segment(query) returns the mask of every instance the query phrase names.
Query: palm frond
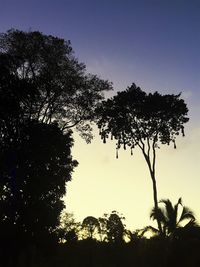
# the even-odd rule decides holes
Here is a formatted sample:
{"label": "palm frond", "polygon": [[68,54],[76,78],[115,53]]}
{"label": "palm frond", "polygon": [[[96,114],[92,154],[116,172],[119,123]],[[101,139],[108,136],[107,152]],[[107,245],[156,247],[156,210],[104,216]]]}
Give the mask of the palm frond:
{"label": "palm frond", "polygon": [[164,204],[165,206],[165,211],[166,211],[165,213],[167,218],[169,219],[173,217],[174,217],[174,208],[170,200],[168,199],[163,199],[159,201],[159,202]]}
{"label": "palm frond", "polygon": [[178,203],[176,203],[182,205],[182,199],[181,196],[178,200]]}
{"label": "palm frond", "polygon": [[154,220],[158,220],[157,219],[162,223],[165,224],[167,220],[165,213],[165,210],[163,208],[159,208],[157,209],[153,208],[150,214],[150,218]]}
{"label": "palm frond", "polygon": [[[183,228],[196,228],[200,229],[195,220],[195,218],[194,214],[190,208],[183,206],[181,197],[179,198],[177,203],[173,206],[172,203],[169,199],[163,199],[158,202],[165,205],[164,206],[163,208],[159,207],[158,209],[153,208],[149,217],[155,220],[155,219],[160,221],[162,228],[162,233],[166,236],[175,236],[178,230],[179,233],[183,231]],[[184,226],[179,224],[184,221],[186,220],[187,224]],[[146,229],[149,230],[148,226]],[[178,208],[181,206],[181,209]],[[179,215],[180,212],[180,217]]]}
{"label": "palm frond", "polygon": [[178,223],[179,223],[187,219],[195,220],[195,217],[193,211],[189,208],[184,206],[182,212]]}
{"label": "palm frond", "polygon": [[[177,215],[178,215],[178,209],[179,205],[183,206],[182,203],[182,198],[179,198],[177,204],[174,205],[174,210],[176,214]],[[178,216],[176,216],[176,217],[177,217]]]}
{"label": "palm frond", "polygon": [[184,228],[188,228],[193,227],[191,228],[195,227],[193,228],[198,228],[199,230],[200,226],[196,221],[195,219],[191,219],[184,227]]}
{"label": "palm frond", "polygon": [[151,226],[148,226],[144,227],[141,231],[140,235],[143,236],[145,233],[150,232],[154,234],[159,234],[159,230],[158,229]]}

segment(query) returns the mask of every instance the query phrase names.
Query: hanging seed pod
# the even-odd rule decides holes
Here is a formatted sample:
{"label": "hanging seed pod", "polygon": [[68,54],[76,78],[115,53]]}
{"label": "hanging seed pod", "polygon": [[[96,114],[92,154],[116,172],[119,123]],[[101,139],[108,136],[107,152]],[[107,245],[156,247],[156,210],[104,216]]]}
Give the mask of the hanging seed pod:
{"label": "hanging seed pod", "polygon": [[174,149],[176,149],[176,144],[174,140]]}
{"label": "hanging seed pod", "polygon": [[124,142],[124,150],[126,150],[126,144]]}
{"label": "hanging seed pod", "polygon": [[111,140],[113,140],[113,135],[111,133]]}
{"label": "hanging seed pod", "polygon": [[118,148],[116,148],[116,159],[118,159]]}
{"label": "hanging seed pod", "polygon": [[184,138],[185,134],[184,131],[184,127],[181,128],[182,135]]}
{"label": "hanging seed pod", "polygon": [[104,135],[103,139],[103,143],[106,143],[106,137]]}
{"label": "hanging seed pod", "polygon": [[133,150],[131,146],[131,157],[133,154]]}

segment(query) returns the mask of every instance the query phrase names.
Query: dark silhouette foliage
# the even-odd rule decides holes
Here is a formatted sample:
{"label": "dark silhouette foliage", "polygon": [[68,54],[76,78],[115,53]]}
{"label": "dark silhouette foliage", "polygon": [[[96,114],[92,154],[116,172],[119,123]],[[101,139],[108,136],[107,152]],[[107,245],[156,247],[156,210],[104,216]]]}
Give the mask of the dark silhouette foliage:
{"label": "dark silhouette foliage", "polygon": [[125,226],[122,221],[125,219],[125,218],[121,216],[115,211],[113,211],[109,216],[107,222],[107,232],[108,242],[115,243],[115,244],[119,244],[123,242],[125,240],[123,239],[125,232]]}
{"label": "dark silhouette foliage", "polygon": [[[90,122],[93,120],[96,107],[104,98],[103,92],[111,89],[111,83],[100,79],[95,75],[87,74],[85,65],[75,58],[73,50],[69,41],[49,35],[45,35],[38,31],[26,32],[12,29],[0,35],[0,239],[5,245],[4,255],[10,254],[10,267],[13,264],[18,265],[21,252],[26,255],[21,258],[31,258],[34,250],[43,244],[51,244],[50,239],[55,244],[58,237],[56,232],[59,222],[60,214],[64,207],[64,203],[61,199],[66,192],[66,183],[71,180],[71,174],[77,162],[72,160],[71,149],[73,142],[71,128],[75,127],[88,143],[92,138]],[[71,232],[66,239],[72,240],[76,236]],[[12,244],[13,248],[9,251],[8,244]]]}
{"label": "dark silhouette foliage", "polygon": [[16,142],[12,142],[6,147],[1,146],[0,161],[0,186],[1,190],[0,201],[0,238],[1,242],[12,243],[17,244],[10,253],[16,251],[20,252],[23,246],[28,246],[33,245],[40,246],[49,242],[54,239],[54,230],[59,223],[59,216],[62,210],[65,206],[61,199],[66,192],[66,183],[71,180],[71,174],[77,162],[72,160],[71,151],[71,147],[73,143],[70,132],[63,134],[56,124],[49,125],[32,121],[20,128],[20,134]]}
{"label": "dark silhouette foliage", "polygon": [[60,222],[55,232],[59,239],[59,242],[63,243],[68,242],[73,243],[77,241],[79,236],[79,232],[81,227],[81,224],[80,223],[75,221],[73,214],[65,211],[61,213],[60,218]]}
{"label": "dark silhouette foliage", "polygon": [[[200,267],[200,230],[191,211],[183,206],[181,215],[177,218],[178,206],[182,206],[181,199],[174,207],[169,200],[163,200],[166,210],[161,210],[163,217],[158,219],[160,235],[148,239],[143,237],[141,230],[133,232],[127,230],[123,222],[123,217],[115,212],[97,219],[91,216],[86,217],[83,222],[83,226],[88,230],[86,239],[79,240],[80,223],[75,222],[72,216],[65,215],[60,224],[61,212],[64,207],[63,197],[66,192],[66,183],[71,180],[72,171],[77,164],[72,158],[71,151],[73,141],[71,128],[75,127],[87,141],[91,140],[91,129],[89,122],[93,121],[97,110],[100,133],[104,142],[110,135],[117,140],[117,155],[121,146],[130,148],[132,154],[136,145],[141,149],[149,168],[154,188],[154,202],[155,206],[151,216],[156,219],[159,212],[155,172],[156,152],[160,145],[173,143],[176,148],[175,139],[180,132],[184,136],[184,124],[188,121],[186,105],[179,95],[160,95],[159,93],[147,94],[133,84],[130,88],[114,97],[100,104],[103,99],[103,92],[111,89],[111,84],[94,75],[86,74],[85,64],[79,63],[74,56],[70,42],[56,37],[45,35],[39,32],[24,32],[16,30],[11,30],[0,35],[0,266],[7,267],[31,267],[35,266],[50,267],[58,266],[89,267],[111,266],[166,267],[171,266]],[[189,222],[183,227],[179,226],[180,221],[187,218]],[[123,236],[128,233],[130,242],[126,243]],[[99,240],[95,239],[96,235],[100,236]]]}
{"label": "dark silhouette foliage", "polygon": [[99,223],[98,219],[92,216],[88,216],[85,218],[84,219],[82,223],[82,228],[86,233],[86,237],[90,239],[93,239],[96,232],[96,235],[99,231]]}
{"label": "dark silhouette foliage", "polygon": [[111,89],[111,83],[98,78],[96,75],[86,74],[86,67],[75,58],[73,50],[69,41],[49,35],[45,35],[38,31],[30,32],[26,32],[12,29],[4,33],[0,34],[0,68],[3,68],[4,77],[1,81],[4,83],[3,87],[10,88],[10,83],[15,86],[14,94],[20,94],[19,104],[23,110],[25,119],[30,119],[39,120],[45,123],[50,123],[53,121],[57,121],[60,127],[64,130],[72,127],[76,127],[80,134],[89,142],[91,138],[91,127],[87,122],[93,120],[95,109],[98,103],[103,100],[103,92]]}
{"label": "dark silhouette foliage", "polygon": [[[156,211],[158,208],[158,203],[156,179],[156,151],[161,145],[173,143],[176,149],[176,138],[181,132],[184,137],[184,125],[188,120],[187,115],[188,109],[183,99],[180,99],[180,94],[176,95],[162,95],[157,92],[148,94],[132,83],[132,86],[127,88],[127,90],[117,93],[117,95],[103,102],[101,106],[97,111],[98,113],[97,124],[100,130],[100,134],[104,144],[109,137],[117,139],[116,147],[117,159],[118,157],[118,151],[121,147],[130,149],[132,155],[134,147],[139,147],[142,152],[149,169],[153,187],[153,192],[154,204]],[[162,231],[160,220],[158,220],[158,226],[160,231]]]}
{"label": "dark silhouette foliage", "polygon": [[[172,239],[181,238],[181,233],[186,234],[187,230],[188,232],[188,236],[194,227],[194,231],[198,226],[194,214],[191,209],[187,207],[182,204],[182,200],[180,197],[178,201],[174,206],[172,203],[169,199],[164,199],[159,201],[159,203],[164,205],[164,207],[159,207],[158,210],[152,209],[150,216],[153,220],[155,220],[159,219],[161,223],[162,227],[162,232],[164,237],[168,237]],[[152,227],[148,227],[145,229],[149,230],[148,229],[156,233],[160,234],[158,230]]]}

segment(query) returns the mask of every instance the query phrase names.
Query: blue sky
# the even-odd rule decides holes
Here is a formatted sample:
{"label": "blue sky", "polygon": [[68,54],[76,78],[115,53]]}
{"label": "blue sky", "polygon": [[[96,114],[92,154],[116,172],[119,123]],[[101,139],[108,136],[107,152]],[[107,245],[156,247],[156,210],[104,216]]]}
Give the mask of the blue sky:
{"label": "blue sky", "polygon": [[[115,91],[124,89],[133,82],[147,91],[157,91],[165,93],[176,93],[183,92],[183,96],[189,107],[190,122],[186,128],[186,138],[179,141],[177,151],[164,149],[159,153],[158,166],[158,177],[159,194],[161,198],[168,197],[175,201],[182,195],[187,205],[193,207],[198,216],[200,211],[195,203],[198,199],[200,184],[199,178],[200,148],[199,140],[200,136],[199,104],[200,92],[200,1],[170,0],[62,0],[55,1],[39,0],[0,0],[1,7],[0,14],[0,32],[4,32],[11,27],[24,30],[37,30],[71,40],[76,56],[86,64],[88,71],[98,75],[113,82]],[[105,147],[99,142],[98,135],[93,144],[87,145],[77,137],[74,150],[74,154],[80,164],[68,189],[67,204],[70,210],[74,212],[79,220],[88,215],[100,216],[102,212],[107,212],[115,209],[125,214],[130,227],[139,227],[149,223],[148,219],[149,211],[153,204],[150,179],[142,158],[138,154],[134,160],[122,153],[122,158],[116,163],[114,155],[114,148],[111,144]],[[105,196],[102,202],[101,196],[100,191],[104,191]],[[139,214],[137,220],[131,215],[135,213]],[[140,202],[140,206],[133,204]],[[127,170],[122,174],[121,170]]]}
{"label": "blue sky", "polygon": [[[200,21],[200,1],[154,0],[139,1],[129,0],[124,1],[120,0],[73,0],[47,1],[1,0],[0,23],[2,32],[12,27],[27,30],[31,29],[38,30],[48,34],[57,35],[71,40],[74,49],[78,58],[86,63],[90,69],[95,66],[102,76],[112,77],[117,89],[122,89],[134,81],[148,90],[188,90],[198,92],[199,85],[200,53],[198,53],[200,45],[200,35],[199,31]],[[114,65],[111,75],[108,73]]]}

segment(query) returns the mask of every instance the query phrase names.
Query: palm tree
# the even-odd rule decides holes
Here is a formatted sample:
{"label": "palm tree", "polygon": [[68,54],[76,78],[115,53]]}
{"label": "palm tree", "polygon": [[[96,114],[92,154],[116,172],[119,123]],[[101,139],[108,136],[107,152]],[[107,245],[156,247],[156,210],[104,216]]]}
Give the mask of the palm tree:
{"label": "palm tree", "polygon": [[159,202],[160,203],[164,204],[164,208],[158,207],[157,211],[154,207],[152,210],[150,216],[153,220],[160,220],[161,224],[161,228],[162,232],[158,231],[157,229],[150,226],[146,227],[145,231],[151,230],[152,232],[157,233],[165,237],[171,237],[173,238],[176,234],[177,230],[184,227],[185,229],[188,225],[192,225],[196,226],[195,217],[193,213],[189,207],[183,206],[181,197],[178,201],[173,207],[172,202],[168,199],[164,199]]}

